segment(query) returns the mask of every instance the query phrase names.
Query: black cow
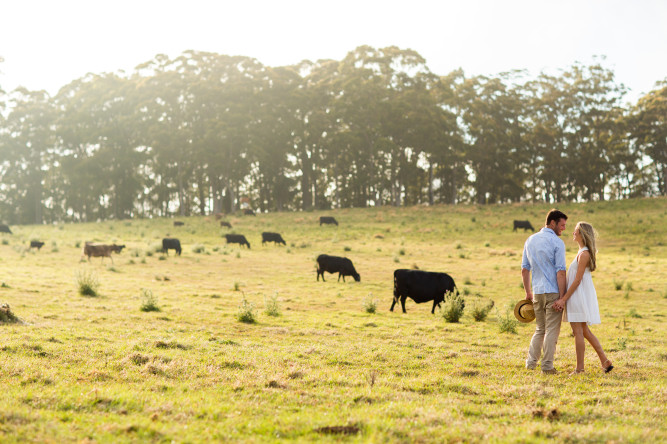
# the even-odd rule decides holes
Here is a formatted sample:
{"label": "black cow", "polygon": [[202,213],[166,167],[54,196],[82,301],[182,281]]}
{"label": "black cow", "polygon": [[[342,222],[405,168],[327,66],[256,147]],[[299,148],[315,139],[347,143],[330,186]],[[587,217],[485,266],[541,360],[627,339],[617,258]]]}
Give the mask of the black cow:
{"label": "black cow", "polygon": [[174,227],[183,226],[184,226],[184,222],[180,221],[174,221],[173,224]]}
{"label": "black cow", "polygon": [[320,227],[322,224],[333,224],[337,226],[338,226],[338,223],[334,217],[325,216],[321,216],[319,219],[319,223]]}
{"label": "black cow", "polygon": [[168,255],[168,250],[170,249],[174,249],[176,253],[176,254],[180,256],[182,251],[181,246],[179,239],[175,238],[163,238],[162,243],[162,251]]}
{"label": "black cow", "polygon": [[30,243],[30,248],[37,248],[39,251],[41,248],[44,244],[44,242],[43,242],[32,240]]}
{"label": "black cow", "polygon": [[12,233],[8,226],[4,224],[0,224],[0,233],[5,233],[12,234]]}
{"label": "black cow", "polygon": [[514,220],[513,223],[513,231],[516,231],[518,227],[519,228],[523,228],[524,232],[529,229],[533,232],[535,231],[535,230],[529,221],[525,220]]}
{"label": "black cow", "polygon": [[233,243],[237,243],[241,245],[241,246],[246,245],[247,245],[248,249],[250,249],[250,245],[244,235],[232,234],[227,234],[223,236],[225,237],[228,244]]}
{"label": "black cow", "polygon": [[255,212],[251,209],[244,209],[243,211],[244,215],[248,215],[255,216]]}
{"label": "black cow", "polygon": [[345,276],[352,276],[358,283],[360,280],[360,276],[356,271],[351,260],[345,257],[331,256],[324,254],[322,254],[317,257],[318,270],[317,268],[317,280],[319,281],[320,274],[324,283],[324,272],[335,273],[339,273],[338,282],[342,276],[345,283]]}
{"label": "black cow", "polygon": [[220,221],[220,226],[223,227],[232,228],[231,224],[229,222],[225,221]]}
{"label": "black cow", "polygon": [[[444,299],[447,292],[453,293],[456,286],[452,277],[445,273],[437,272],[429,272],[421,270],[398,269],[394,271],[394,298],[390,310],[393,311],[395,305],[400,297],[403,313],[406,313],[405,304],[407,298],[410,297],[415,302],[419,304],[424,302],[433,301],[432,315],[436,306],[440,306]],[[455,293],[459,295],[458,288]]]}
{"label": "black cow", "polygon": [[281,244],[286,245],[286,243],[282,237],[279,233],[267,232],[263,232],[262,235],[262,245],[263,245],[268,242],[273,242],[276,244]]}

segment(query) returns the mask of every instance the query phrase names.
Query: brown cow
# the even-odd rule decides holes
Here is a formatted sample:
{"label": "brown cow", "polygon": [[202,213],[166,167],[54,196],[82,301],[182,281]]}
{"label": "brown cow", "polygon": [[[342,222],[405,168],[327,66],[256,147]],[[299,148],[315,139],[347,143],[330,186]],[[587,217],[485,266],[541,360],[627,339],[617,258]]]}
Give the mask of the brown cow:
{"label": "brown cow", "polygon": [[95,243],[90,242],[86,242],[84,246],[83,255],[88,256],[89,263],[91,257],[102,257],[102,263],[104,258],[105,257],[109,257],[113,263],[113,259],[111,255],[112,252],[120,253],[125,246],[126,245],[120,245],[113,244],[111,245]]}

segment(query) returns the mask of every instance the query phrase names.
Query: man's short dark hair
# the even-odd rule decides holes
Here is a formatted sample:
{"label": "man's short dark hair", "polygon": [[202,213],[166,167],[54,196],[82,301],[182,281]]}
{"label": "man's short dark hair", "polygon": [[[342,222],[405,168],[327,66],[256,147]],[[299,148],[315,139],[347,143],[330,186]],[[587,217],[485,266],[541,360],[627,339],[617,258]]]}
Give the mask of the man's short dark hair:
{"label": "man's short dark hair", "polygon": [[556,221],[557,224],[561,218],[566,220],[568,219],[567,215],[560,211],[554,208],[555,209],[551,209],[547,215],[546,220],[546,224],[544,225],[549,225],[551,221]]}

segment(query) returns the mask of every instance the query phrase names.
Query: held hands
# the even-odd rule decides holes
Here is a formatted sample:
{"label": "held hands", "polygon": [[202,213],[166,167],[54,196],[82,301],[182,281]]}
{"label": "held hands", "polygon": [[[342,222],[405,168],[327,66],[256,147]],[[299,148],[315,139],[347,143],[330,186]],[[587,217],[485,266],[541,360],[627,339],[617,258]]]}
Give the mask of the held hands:
{"label": "held hands", "polygon": [[562,311],[564,308],[566,303],[564,299],[563,298],[559,298],[558,300],[553,303],[552,308],[557,311]]}

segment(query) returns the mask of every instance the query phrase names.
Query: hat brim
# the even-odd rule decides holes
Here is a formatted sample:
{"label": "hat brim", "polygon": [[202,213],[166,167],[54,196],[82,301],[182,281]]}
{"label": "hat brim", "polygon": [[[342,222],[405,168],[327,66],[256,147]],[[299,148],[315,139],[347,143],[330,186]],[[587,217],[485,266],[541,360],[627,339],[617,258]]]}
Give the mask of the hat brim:
{"label": "hat brim", "polygon": [[527,311],[527,310],[522,314],[521,308],[529,304],[532,306],[532,301],[525,299],[523,299],[516,304],[514,308],[514,314],[517,320],[523,323],[527,323],[532,322],[535,318],[535,314],[533,310]]}

